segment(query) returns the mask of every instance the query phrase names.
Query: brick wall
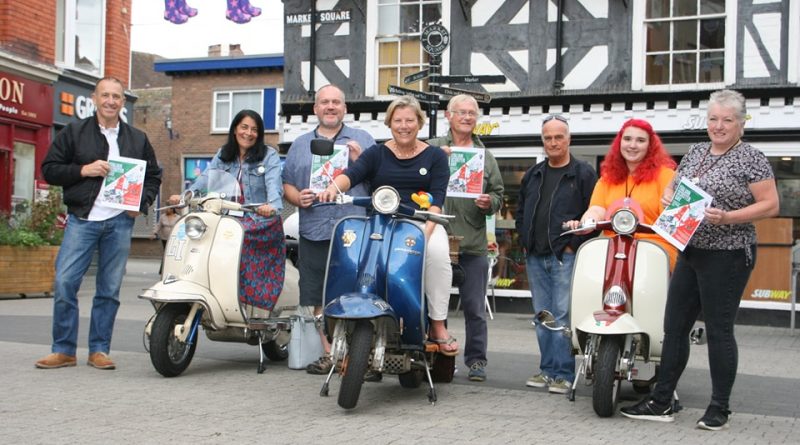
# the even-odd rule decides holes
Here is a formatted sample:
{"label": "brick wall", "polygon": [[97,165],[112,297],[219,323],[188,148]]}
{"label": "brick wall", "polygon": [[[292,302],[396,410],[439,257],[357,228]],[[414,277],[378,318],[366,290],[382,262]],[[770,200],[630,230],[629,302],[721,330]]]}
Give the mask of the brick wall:
{"label": "brick wall", "polygon": [[[164,171],[162,181],[162,190],[165,195],[180,192],[182,188],[182,174],[181,165],[182,155],[191,155],[212,156],[227,139],[227,131],[220,133],[211,133],[212,123],[213,92],[218,91],[227,91],[235,89],[261,89],[273,87],[280,88],[283,83],[283,71],[274,72],[197,74],[174,76],[172,83],[172,116],[173,138],[167,145],[167,153],[159,154],[159,160],[163,163]],[[265,142],[276,147],[281,136],[276,131],[265,134]]]}
{"label": "brick wall", "polygon": [[56,21],[56,1],[38,2],[34,5],[21,3],[15,0],[0,0],[0,47],[23,58],[42,63],[54,64],[55,58],[55,37],[54,33]]}
{"label": "brick wall", "polygon": [[131,0],[106,0],[107,5],[106,14],[105,70],[103,76],[111,76],[120,79],[127,88],[129,81],[130,66]]}
{"label": "brick wall", "polygon": [[[0,48],[26,59],[39,63],[56,64],[56,1],[23,2],[16,0],[0,0]],[[106,19],[105,69],[104,75],[117,77],[127,86],[129,80],[130,54],[131,0],[107,0]]]}

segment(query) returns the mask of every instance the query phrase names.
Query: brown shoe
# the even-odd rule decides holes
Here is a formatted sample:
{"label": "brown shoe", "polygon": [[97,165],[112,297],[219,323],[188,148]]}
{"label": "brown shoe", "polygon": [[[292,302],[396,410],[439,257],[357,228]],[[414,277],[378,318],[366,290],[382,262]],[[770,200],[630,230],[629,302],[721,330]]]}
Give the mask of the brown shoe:
{"label": "brown shoe", "polygon": [[106,353],[100,352],[90,354],[87,363],[88,365],[98,369],[108,370],[112,370],[116,367],[114,362],[110,359]]}
{"label": "brown shoe", "polygon": [[71,367],[76,365],[76,357],[60,353],[51,353],[37,361],[35,364],[35,368],[46,369],[50,369],[66,367]]}

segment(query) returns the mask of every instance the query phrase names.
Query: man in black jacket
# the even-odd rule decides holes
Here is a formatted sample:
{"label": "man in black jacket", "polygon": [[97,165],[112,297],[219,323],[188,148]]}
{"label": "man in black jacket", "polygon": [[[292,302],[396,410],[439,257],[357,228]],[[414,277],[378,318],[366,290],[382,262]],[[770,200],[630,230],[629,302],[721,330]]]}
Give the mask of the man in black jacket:
{"label": "man in black jacket", "polygon": [[[119,304],[119,292],[130,248],[132,231],[135,218],[140,212],[145,212],[155,198],[161,182],[161,174],[153,148],[145,134],[121,121],[118,115],[125,102],[123,85],[118,79],[107,77],[97,82],[92,98],[96,109],[95,115],[70,124],[57,134],[42,164],[42,173],[49,184],[63,187],[64,202],[69,209],[65,235],[56,260],[56,270],[51,353],[36,362],[35,367],[46,369],[75,366],[79,315],[77,294],[82,280],[90,264],[94,251],[98,251],[98,265],[95,295],[93,301],[88,342],[89,350],[88,364],[99,369],[115,369],[115,364],[108,356],[115,318]],[[140,159],[146,162],[138,211],[122,210],[113,204],[114,199],[101,189],[109,173],[119,174],[120,157]],[[120,178],[116,183],[124,187],[125,179]],[[136,182],[136,178],[132,176],[127,179]]]}
{"label": "man in black jacket", "polygon": [[[536,314],[544,310],[551,312],[559,325],[569,324],[569,288],[576,249],[587,237],[576,236],[560,237],[563,222],[580,218],[588,207],[597,176],[590,164],[571,157],[569,127],[566,119],[558,115],[551,115],[544,119],[542,129],[542,140],[548,158],[532,167],[527,171],[522,180],[515,224],[521,243],[527,254],[526,266],[533,299],[533,307]],[[537,338],[541,355],[540,372],[528,379],[525,385],[533,387],[548,387],[551,393],[567,393],[575,376],[575,362],[571,352],[570,340],[558,332],[550,331],[541,326],[537,326]]]}

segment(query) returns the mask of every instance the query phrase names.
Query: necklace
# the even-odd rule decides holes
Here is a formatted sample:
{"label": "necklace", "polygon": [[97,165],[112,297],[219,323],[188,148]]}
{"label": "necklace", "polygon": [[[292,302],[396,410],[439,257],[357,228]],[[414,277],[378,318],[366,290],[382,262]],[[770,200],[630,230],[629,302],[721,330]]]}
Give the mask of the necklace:
{"label": "necklace", "polygon": [[700,180],[710,169],[714,167],[719,160],[720,160],[732,150],[738,146],[741,142],[741,140],[738,140],[725,151],[715,159],[711,163],[708,167],[704,168],[705,163],[708,156],[711,152],[711,145],[709,148],[704,154],[700,162],[695,175],[691,180],[694,184],[698,184]]}
{"label": "necklace", "polygon": [[637,185],[637,184],[635,181],[632,188],[631,186],[630,192],[628,189],[628,178],[631,176],[627,177],[626,176],[625,185],[625,196],[626,198],[630,198],[633,191]]}
{"label": "necklace", "polygon": [[394,144],[393,142],[394,148],[393,152],[395,153],[397,158],[402,159],[407,159],[411,158],[415,156],[418,150],[416,142],[414,146],[410,152],[402,151],[395,141]]}

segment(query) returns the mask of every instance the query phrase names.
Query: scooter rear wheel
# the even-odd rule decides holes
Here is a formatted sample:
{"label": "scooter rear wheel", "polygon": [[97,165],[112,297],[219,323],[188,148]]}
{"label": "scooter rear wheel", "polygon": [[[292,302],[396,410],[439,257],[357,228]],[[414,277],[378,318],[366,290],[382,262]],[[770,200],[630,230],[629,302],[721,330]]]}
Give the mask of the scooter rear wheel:
{"label": "scooter rear wheel", "polygon": [[159,311],[153,323],[150,339],[150,358],[155,369],[165,377],[174,377],[180,375],[189,365],[193,357],[197,343],[197,334],[190,344],[179,341],[175,336],[175,326],[184,324],[190,309],[188,305],[176,304],[168,304]]}
{"label": "scooter rear wheel", "polygon": [[613,415],[616,407],[620,386],[620,381],[617,377],[616,367],[620,357],[621,344],[619,339],[615,336],[604,336],[601,341],[599,346],[594,369],[593,390],[593,407],[597,415],[601,417],[609,417]]}
{"label": "scooter rear wheel", "polygon": [[346,364],[338,397],[338,402],[339,406],[345,409],[353,409],[357,404],[364,378],[369,362],[370,351],[372,347],[373,329],[373,324],[363,319],[356,322],[353,332],[350,337],[350,343],[348,346],[348,352],[345,358]]}

